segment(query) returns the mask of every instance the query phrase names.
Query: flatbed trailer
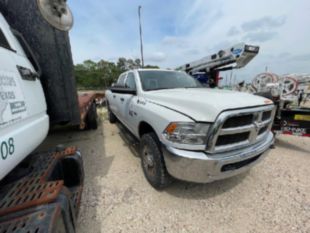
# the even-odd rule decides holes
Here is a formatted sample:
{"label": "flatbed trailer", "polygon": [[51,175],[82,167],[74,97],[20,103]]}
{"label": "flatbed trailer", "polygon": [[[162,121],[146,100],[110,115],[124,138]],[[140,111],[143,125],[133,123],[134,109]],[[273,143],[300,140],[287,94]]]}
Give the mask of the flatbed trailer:
{"label": "flatbed trailer", "polygon": [[80,122],[79,127],[81,130],[88,129],[96,129],[98,124],[97,119],[97,115],[96,108],[97,102],[104,98],[104,92],[90,91],[86,91],[88,92],[79,92],[78,94],[78,98],[80,117]]}

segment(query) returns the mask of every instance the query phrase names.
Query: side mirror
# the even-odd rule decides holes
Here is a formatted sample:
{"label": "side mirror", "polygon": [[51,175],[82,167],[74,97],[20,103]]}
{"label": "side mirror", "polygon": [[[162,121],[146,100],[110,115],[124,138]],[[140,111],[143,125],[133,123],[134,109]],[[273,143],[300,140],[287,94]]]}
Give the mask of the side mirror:
{"label": "side mirror", "polygon": [[111,92],[114,93],[125,94],[136,95],[137,93],[136,89],[129,88],[127,87],[114,86],[110,88]]}

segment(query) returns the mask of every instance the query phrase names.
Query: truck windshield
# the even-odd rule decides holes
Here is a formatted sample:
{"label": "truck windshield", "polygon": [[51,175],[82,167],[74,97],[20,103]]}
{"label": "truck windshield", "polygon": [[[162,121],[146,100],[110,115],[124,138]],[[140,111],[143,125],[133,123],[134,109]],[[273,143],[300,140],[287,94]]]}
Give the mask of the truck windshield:
{"label": "truck windshield", "polygon": [[158,90],[165,89],[186,88],[198,88],[202,87],[202,85],[192,77],[186,74],[186,73],[174,71],[139,71],[139,74],[142,85],[143,90],[146,91]]}

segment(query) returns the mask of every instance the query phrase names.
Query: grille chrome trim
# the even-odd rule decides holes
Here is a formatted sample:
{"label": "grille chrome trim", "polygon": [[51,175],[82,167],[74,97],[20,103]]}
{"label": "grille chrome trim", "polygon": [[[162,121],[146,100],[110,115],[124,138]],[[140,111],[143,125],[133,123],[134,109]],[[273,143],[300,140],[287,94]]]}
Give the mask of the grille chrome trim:
{"label": "grille chrome trim", "polygon": [[[245,109],[228,111],[224,112],[220,114],[210,130],[208,136],[206,151],[208,153],[213,153],[226,152],[224,151],[239,149],[251,145],[255,144],[261,141],[267,137],[268,133],[271,128],[275,113],[275,107],[276,106],[272,105],[265,106]],[[249,136],[247,140],[231,144],[216,146],[217,141],[219,136],[235,134],[249,132]],[[239,127],[223,128],[226,121],[231,118],[245,115],[249,115],[249,114],[253,115],[253,119],[251,123],[247,125],[243,125]],[[269,119],[262,121],[263,114],[271,110],[271,115]],[[268,125],[268,129],[263,133],[259,135],[259,131]]]}
{"label": "grille chrome trim", "polygon": [[233,128],[221,129],[221,131],[219,135],[228,135],[233,134],[246,132],[250,131],[252,127],[251,125],[246,125],[248,126],[235,127]]}

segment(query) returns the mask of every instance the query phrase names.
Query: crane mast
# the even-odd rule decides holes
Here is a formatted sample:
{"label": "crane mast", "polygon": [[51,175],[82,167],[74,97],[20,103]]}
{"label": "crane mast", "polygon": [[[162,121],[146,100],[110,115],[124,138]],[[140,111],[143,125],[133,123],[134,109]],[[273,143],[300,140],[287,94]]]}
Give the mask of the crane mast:
{"label": "crane mast", "polygon": [[220,78],[219,73],[220,71],[224,71],[243,68],[259,53],[259,46],[250,45],[243,43],[239,43],[227,49],[220,50],[216,53],[206,56],[198,60],[187,63],[181,66],[176,68],[176,70],[183,71],[193,76],[201,82],[207,84],[208,84],[212,87],[217,86]]}

